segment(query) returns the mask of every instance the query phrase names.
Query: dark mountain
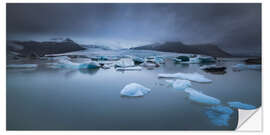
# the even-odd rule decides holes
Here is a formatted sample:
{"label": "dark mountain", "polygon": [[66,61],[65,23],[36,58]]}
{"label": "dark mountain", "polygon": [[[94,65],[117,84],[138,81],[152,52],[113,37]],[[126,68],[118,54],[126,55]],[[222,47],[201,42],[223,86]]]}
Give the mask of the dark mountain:
{"label": "dark mountain", "polygon": [[181,42],[166,42],[162,44],[154,44],[148,45],[132,48],[130,49],[143,50],[152,50],[166,52],[186,53],[200,54],[212,56],[217,57],[232,57],[230,54],[222,50],[215,45],[210,44],[192,45],[186,45]]}
{"label": "dark mountain", "polygon": [[51,41],[46,42],[28,41],[8,41],[7,44],[7,50],[8,52],[12,52],[18,54],[19,56],[26,57],[39,57],[43,56],[47,54],[56,54],[69,52],[74,51],[84,50],[86,48],[81,47],[80,45],[71,40],[71,39],[68,38],[64,40],[59,42]]}

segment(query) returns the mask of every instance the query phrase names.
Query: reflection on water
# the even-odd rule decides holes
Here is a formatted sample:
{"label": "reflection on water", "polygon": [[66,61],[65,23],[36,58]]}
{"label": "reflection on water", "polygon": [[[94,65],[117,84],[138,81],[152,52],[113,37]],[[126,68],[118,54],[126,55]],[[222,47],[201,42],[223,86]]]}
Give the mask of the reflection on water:
{"label": "reflection on water", "polygon": [[[169,86],[164,79],[159,79],[156,74],[163,73],[173,73],[182,72],[186,73],[197,72],[214,81],[208,84],[204,84],[192,82],[191,89],[200,90],[205,94],[218,99],[224,104],[230,101],[238,101],[256,106],[257,107],[261,106],[261,71],[248,70],[240,72],[232,72],[231,66],[240,62],[238,61],[221,62],[222,65],[227,67],[225,74],[215,74],[202,71],[199,64],[175,64],[172,60],[167,60],[166,64],[152,70],[148,70],[144,68],[140,71],[131,71],[119,72],[112,68],[108,69],[82,70],[56,69],[40,68],[33,70],[27,70],[7,69],[7,129],[12,130],[23,130],[27,129],[40,130],[54,129],[61,130],[103,130],[107,129],[112,130],[181,130],[231,130],[236,128],[237,124],[237,111],[233,110],[229,117],[225,114],[209,109],[211,106],[199,104],[190,101],[187,94],[183,91],[178,91]],[[133,98],[120,96],[120,92],[125,85],[134,82],[138,83],[146,87],[152,89],[150,93],[142,97]],[[220,126],[220,122],[228,122],[226,123]]]}

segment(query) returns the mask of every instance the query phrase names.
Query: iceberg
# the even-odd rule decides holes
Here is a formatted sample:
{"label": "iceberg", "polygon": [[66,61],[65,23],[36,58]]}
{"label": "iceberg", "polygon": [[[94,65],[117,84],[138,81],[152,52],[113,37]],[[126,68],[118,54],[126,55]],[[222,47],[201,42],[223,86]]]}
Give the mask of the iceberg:
{"label": "iceberg", "polygon": [[232,67],[233,71],[249,70],[261,70],[261,65],[257,64],[251,65],[241,64],[237,64],[233,66]]}
{"label": "iceberg", "polygon": [[185,80],[188,80],[201,83],[209,83],[213,81],[209,79],[198,73],[176,73],[174,74],[158,74],[158,77],[161,78],[177,78]]}
{"label": "iceberg", "polygon": [[197,64],[201,62],[199,58],[201,57],[197,56],[193,58],[189,58],[189,61],[184,61],[180,63],[196,64]]}
{"label": "iceberg", "polygon": [[252,105],[247,104],[239,102],[228,102],[228,105],[233,108],[242,109],[249,110],[256,109],[256,107]]}
{"label": "iceberg", "polygon": [[132,58],[135,64],[140,64],[144,62],[144,59],[139,57],[134,57]]}
{"label": "iceberg", "polygon": [[191,86],[191,82],[188,80],[178,80],[178,79],[174,81],[172,80],[165,80],[171,85],[172,85],[173,88],[177,90],[184,90],[189,87]]}
{"label": "iceberg", "polygon": [[79,69],[90,69],[99,68],[100,66],[100,64],[99,63],[94,61],[90,61],[85,63],[74,63],[66,59],[61,59],[60,58],[59,63],[55,64],[56,63],[52,64],[52,67],[60,68],[64,68]]}
{"label": "iceberg", "polygon": [[117,62],[115,65],[117,67],[131,67],[135,65],[133,60],[129,58],[125,58],[121,59],[118,61]]}
{"label": "iceberg", "polygon": [[8,63],[7,68],[35,68],[39,66],[36,64],[9,64]]}
{"label": "iceberg", "polygon": [[135,83],[131,83],[127,85],[121,90],[120,94],[126,96],[142,96],[150,92],[152,90],[150,89],[145,87],[139,84]]}
{"label": "iceberg", "polygon": [[159,64],[165,64],[165,61],[163,57],[157,56],[159,57],[155,57],[155,62]]}
{"label": "iceberg", "polygon": [[142,68],[138,66],[134,67],[126,67],[124,68],[120,67],[116,68],[116,70],[121,71],[131,71],[138,70],[142,70]]}
{"label": "iceberg", "polygon": [[191,88],[186,88],[185,91],[186,92],[189,94],[189,99],[195,102],[206,104],[211,105],[215,105],[220,104],[220,100],[210,96],[206,95],[201,92],[199,92]]}
{"label": "iceberg", "polygon": [[207,116],[211,121],[214,125],[219,126],[229,126],[228,122],[230,119],[231,115],[233,112],[234,111],[230,108],[225,106],[219,105],[217,106],[213,106],[204,113],[207,115]]}

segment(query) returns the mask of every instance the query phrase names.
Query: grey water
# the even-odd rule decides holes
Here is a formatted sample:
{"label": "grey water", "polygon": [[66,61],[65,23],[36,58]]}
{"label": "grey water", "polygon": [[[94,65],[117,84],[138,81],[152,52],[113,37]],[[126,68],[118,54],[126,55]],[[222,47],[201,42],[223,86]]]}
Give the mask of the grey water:
{"label": "grey water", "polygon": [[[223,105],[230,101],[238,101],[260,107],[261,105],[261,71],[248,70],[237,72],[232,71],[231,66],[243,62],[238,60],[223,61],[218,63],[227,67],[225,74],[216,74],[208,73],[200,69],[201,64],[177,64],[168,59],[165,64],[157,68],[151,70],[144,68],[140,71],[126,71],[122,72],[116,71],[113,67],[109,69],[95,69],[91,70],[81,69],[56,69],[43,67],[34,69],[7,69],[7,130],[233,130],[237,127],[238,111],[235,109],[229,120],[228,126],[219,126],[212,123],[205,113],[210,106],[196,103],[189,100],[186,93],[182,91],[178,91],[172,88],[166,83],[165,79],[159,79],[157,75],[160,73],[173,73],[182,72],[186,73],[197,72],[214,81],[206,84],[192,82],[192,88],[202,92],[207,95],[220,99]],[[135,82],[153,90],[150,93],[142,97],[125,97],[120,95],[120,91],[126,84]],[[78,52],[84,54],[88,52]]]}

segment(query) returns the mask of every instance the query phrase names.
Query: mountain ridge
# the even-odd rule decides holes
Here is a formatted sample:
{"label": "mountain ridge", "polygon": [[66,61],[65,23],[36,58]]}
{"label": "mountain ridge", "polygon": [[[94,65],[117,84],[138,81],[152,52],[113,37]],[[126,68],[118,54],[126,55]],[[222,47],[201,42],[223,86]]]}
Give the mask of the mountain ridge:
{"label": "mountain ridge", "polygon": [[191,53],[198,54],[207,55],[215,57],[232,57],[232,55],[226,52],[215,45],[213,44],[200,44],[188,45],[184,44],[181,42],[166,42],[164,43],[159,43],[147,45],[131,48],[129,49],[142,50],[152,50],[164,52],[168,52],[183,53]]}

